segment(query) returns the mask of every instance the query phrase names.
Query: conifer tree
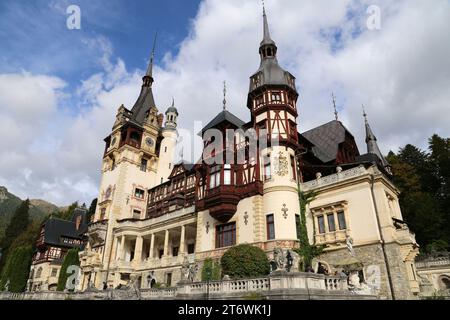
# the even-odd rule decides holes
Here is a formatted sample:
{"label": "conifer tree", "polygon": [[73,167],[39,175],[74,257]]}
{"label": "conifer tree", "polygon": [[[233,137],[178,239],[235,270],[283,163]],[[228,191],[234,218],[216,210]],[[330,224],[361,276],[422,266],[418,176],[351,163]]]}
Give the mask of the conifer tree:
{"label": "conifer tree", "polygon": [[70,249],[67,254],[62,265],[59,275],[57,287],[57,291],[64,291],[66,288],[66,284],[69,274],[67,273],[67,269],[71,266],[75,265],[78,266],[80,265],[79,257],[78,254],[79,250],[75,248],[76,249]]}
{"label": "conifer tree", "polygon": [[0,272],[2,271],[6,261],[9,249],[14,240],[25,230],[26,230],[30,221],[29,216],[29,200],[27,199],[21,203],[21,205],[17,208],[8,225],[5,231],[5,237],[1,240],[0,245],[2,249],[2,259],[0,262]]}

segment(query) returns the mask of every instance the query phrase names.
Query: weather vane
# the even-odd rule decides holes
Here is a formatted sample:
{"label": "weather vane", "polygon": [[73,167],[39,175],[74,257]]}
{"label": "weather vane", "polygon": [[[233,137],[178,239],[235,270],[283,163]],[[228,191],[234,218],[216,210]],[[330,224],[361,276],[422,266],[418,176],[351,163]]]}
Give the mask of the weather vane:
{"label": "weather vane", "polygon": [[223,82],[224,86],[223,93],[224,97],[223,104],[223,109],[225,112],[226,108],[226,91],[227,93],[226,86],[226,81]]}
{"label": "weather vane", "polygon": [[332,99],[334,108],[334,112],[336,121],[338,121],[338,113],[336,105],[336,98],[333,92],[332,95]]}

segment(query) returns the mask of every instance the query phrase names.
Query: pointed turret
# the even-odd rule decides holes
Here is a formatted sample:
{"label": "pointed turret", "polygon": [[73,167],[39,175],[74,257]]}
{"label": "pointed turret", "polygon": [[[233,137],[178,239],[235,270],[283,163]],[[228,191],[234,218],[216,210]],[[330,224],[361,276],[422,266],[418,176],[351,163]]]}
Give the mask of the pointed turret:
{"label": "pointed turret", "polygon": [[155,37],[153,47],[149,64],[145,75],[142,79],[143,83],[140,94],[136,102],[131,111],[133,115],[132,118],[136,123],[142,125],[150,112],[151,108],[157,109],[154,99],[152,89],[152,85],[154,81],[153,74],[153,67],[155,51],[156,41],[156,34]]}
{"label": "pointed turret", "polygon": [[250,92],[262,86],[266,85],[287,86],[296,91],[295,84],[295,77],[280,67],[277,58],[277,51],[278,49],[275,42],[271,37],[268,20],[265,8],[263,10],[263,38],[260,44],[259,51],[261,62],[258,71],[251,77]]}
{"label": "pointed turret", "polygon": [[391,174],[391,166],[382,154],[379,148],[377,141],[377,139],[374,134],[369,124],[367,116],[363,106],[364,113],[363,111],[363,114],[365,121],[366,136],[367,152],[369,154],[376,155],[379,160],[384,168],[385,168],[387,172]]}

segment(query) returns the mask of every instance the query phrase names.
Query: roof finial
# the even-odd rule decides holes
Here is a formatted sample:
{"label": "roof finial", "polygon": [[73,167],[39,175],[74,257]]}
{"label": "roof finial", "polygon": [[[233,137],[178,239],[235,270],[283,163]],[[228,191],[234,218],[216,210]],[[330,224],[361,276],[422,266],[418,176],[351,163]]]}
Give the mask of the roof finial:
{"label": "roof finial", "polygon": [[336,105],[336,98],[334,94],[334,92],[332,92],[332,99],[334,108],[334,112],[336,121],[340,120],[338,118],[338,113]]}
{"label": "roof finial", "polygon": [[365,120],[366,123],[368,123],[368,120],[364,104],[362,105],[363,115],[363,116]]}
{"label": "roof finial", "polygon": [[147,71],[146,76],[151,77],[153,77],[153,67],[155,52],[156,43],[157,39],[157,32],[155,32],[154,41],[151,56],[149,65]]}
{"label": "roof finial", "polygon": [[175,106],[174,97],[172,97],[172,103],[171,107],[174,107]]}
{"label": "roof finial", "polygon": [[263,15],[266,15],[265,6],[265,2],[266,1],[262,0],[263,11]]}
{"label": "roof finial", "polygon": [[226,95],[227,91],[226,86],[226,81],[223,82],[224,87],[223,92],[224,97],[223,104],[223,109],[225,112],[226,108]]}

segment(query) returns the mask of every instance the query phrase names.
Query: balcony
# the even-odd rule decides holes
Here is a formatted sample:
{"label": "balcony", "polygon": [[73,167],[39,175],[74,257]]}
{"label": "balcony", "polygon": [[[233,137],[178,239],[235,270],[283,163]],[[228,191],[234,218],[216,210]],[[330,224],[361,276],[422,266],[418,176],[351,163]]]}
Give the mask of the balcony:
{"label": "balcony", "polygon": [[348,235],[346,230],[340,230],[338,231],[325,233],[323,234],[316,234],[315,237],[315,243],[320,245],[327,244],[341,243],[345,243]]}
{"label": "balcony", "polygon": [[101,220],[103,221],[99,221],[89,224],[88,228],[89,242],[92,248],[100,245],[103,245],[105,240],[108,223],[108,220]]}
{"label": "balcony", "polygon": [[236,212],[238,204],[240,200],[240,195],[236,191],[236,187],[229,185],[222,185],[213,189],[209,189],[203,201],[204,207],[203,209],[209,209],[209,212],[212,217],[223,223],[227,222],[233,217]]}

